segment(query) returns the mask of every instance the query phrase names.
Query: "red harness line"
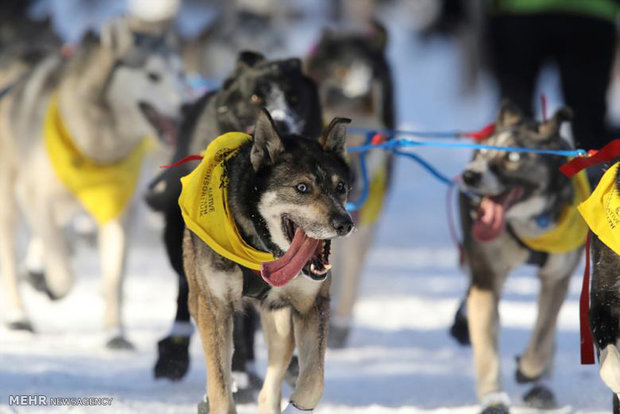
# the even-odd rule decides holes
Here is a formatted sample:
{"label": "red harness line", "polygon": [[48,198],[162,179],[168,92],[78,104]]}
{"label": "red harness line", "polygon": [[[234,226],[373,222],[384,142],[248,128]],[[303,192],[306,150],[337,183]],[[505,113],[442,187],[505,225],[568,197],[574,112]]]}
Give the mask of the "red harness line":
{"label": "red harness line", "polygon": [[594,343],[589,321],[590,295],[590,250],[591,232],[588,232],[585,249],[585,256],[586,261],[583,278],[579,304],[580,332],[581,365],[590,365],[595,363],[594,350]]}
{"label": "red harness line", "polygon": [[176,167],[191,161],[199,161],[205,158],[201,155],[190,155],[172,164],[168,165],[164,165],[159,168],[171,168]]}

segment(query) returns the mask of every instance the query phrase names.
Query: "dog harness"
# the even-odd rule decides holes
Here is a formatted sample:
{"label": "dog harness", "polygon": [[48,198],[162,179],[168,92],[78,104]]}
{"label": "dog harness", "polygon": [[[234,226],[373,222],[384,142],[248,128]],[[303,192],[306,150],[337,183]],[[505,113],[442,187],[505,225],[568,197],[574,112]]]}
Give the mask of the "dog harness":
{"label": "dog harness", "polygon": [[588,199],[579,205],[579,211],[592,232],[594,232],[600,240],[617,254],[620,255],[620,195],[616,186],[615,179],[620,163],[616,163],[605,172],[596,188]]}
{"label": "dog harness", "polygon": [[181,179],[182,191],[178,201],[186,227],[194,233],[213,250],[222,256],[242,266],[260,272],[262,263],[269,262],[276,260],[273,254],[255,249],[244,241],[239,233],[227,200],[228,180],[225,166],[225,162],[237,154],[240,147],[244,144],[252,141],[252,136],[239,132],[231,132],[220,136],[209,144],[200,163],[193,172]]}
{"label": "dog harness", "polygon": [[584,244],[587,236],[588,228],[578,211],[578,206],[587,199],[590,193],[590,186],[585,172],[581,172],[571,179],[575,194],[572,204],[566,206],[562,212],[558,221],[553,229],[536,237],[528,238],[520,237],[519,240],[523,242],[530,250],[548,253],[566,253],[575,250]]}
{"label": "dog harness", "polygon": [[54,170],[60,179],[78,199],[84,208],[95,220],[98,224],[102,225],[122,214],[133,195],[139,176],[144,157],[151,146],[151,140],[143,139],[124,159],[114,163],[104,164],[95,161],[80,152],[74,143],[62,119],[59,106],[59,98],[56,92],[50,99],[46,112],[43,127],[44,142]]}

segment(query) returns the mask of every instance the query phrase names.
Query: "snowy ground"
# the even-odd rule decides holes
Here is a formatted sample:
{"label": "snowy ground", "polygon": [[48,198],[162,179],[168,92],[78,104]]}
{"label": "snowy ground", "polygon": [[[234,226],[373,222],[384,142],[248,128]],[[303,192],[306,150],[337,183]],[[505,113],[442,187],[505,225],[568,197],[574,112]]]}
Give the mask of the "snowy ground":
{"label": "snowy ground", "polygon": [[[448,236],[444,211],[445,189],[416,166],[404,160],[397,165],[396,179],[364,277],[349,348],[327,353],[325,393],[317,413],[473,413],[477,411],[470,349],[457,347],[446,332],[467,282],[456,266],[456,254]],[[0,327],[0,413],[17,411],[8,405],[8,394],[35,394],[60,397],[113,396],[112,408],[74,409],[70,412],[106,412],[193,413],[204,391],[205,371],[199,340],[191,342],[192,363],[189,375],[182,382],[155,381],[152,376],[156,341],[165,334],[173,315],[176,280],[169,268],[157,232],[138,225],[128,268],[125,315],[129,337],[138,346],[136,352],[116,353],[104,349],[101,327],[103,308],[97,255],[85,246],[77,248],[75,264],[79,277],[74,290],[65,300],[54,304],[23,285],[24,295],[38,334],[11,333]],[[491,121],[495,108],[494,93],[486,81],[470,97],[459,96],[462,67],[454,46],[439,39],[423,45],[405,31],[394,31],[391,50],[397,82],[399,118],[403,127],[419,129],[476,129]],[[594,367],[579,366],[578,303],[579,275],[574,276],[570,296],[560,315],[555,374],[552,383],[563,408],[560,412],[599,413],[610,412],[610,398]],[[538,285],[530,267],[509,279],[501,307],[502,329],[500,344],[505,387],[517,406],[524,389],[514,383],[514,356],[524,350],[535,314],[535,301]],[[468,159],[467,152],[425,150],[423,154],[447,173],[455,175]],[[265,354],[261,339],[258,343],[260,370],[264,370]],[[256,412],[254,406],[240,407],[242,413]],[[33,408],[23,412],[50,411]]]}

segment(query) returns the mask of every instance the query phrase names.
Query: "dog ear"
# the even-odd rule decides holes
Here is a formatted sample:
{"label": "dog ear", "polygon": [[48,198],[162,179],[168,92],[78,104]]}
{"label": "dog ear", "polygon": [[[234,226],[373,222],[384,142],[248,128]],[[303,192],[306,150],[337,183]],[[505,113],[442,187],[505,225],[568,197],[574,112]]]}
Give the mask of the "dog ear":
{"label": "dog ear", "polygon": [[371,29],[369,37],[372,43],[372,47],[376,50],[382,53],[384,52],[387,46],[388,40],[388,33],[386,29],[380,22],[376,20],[372,20],[370,24]]}
{"label": "dog ear", "polygon": [[253,51],[249,51],[242,51],[238,54],[237,61],[237,69],[243,69],[253,67],[260,62],[265,60],[264,55]]}
{"label": "dog ear", "polygon": [[506,100],[502,102],[500,110],[496,122],[496,126],[499,128],[509,128],[514,126],[518,124],[523,119],[523,115],[520,109],[510,101]]}
{"label": "dog ear", "polygon": [[254,138],[250,156],[251,164],[256,172],[263,166],[273,164],[284,150],[284,147],[272,119],[267,110],[263,108],[258,115],[254,130]]}
{"label": "dog ear", "polygon": [[541,123],[538,127],[538,134],[540,138],[545,139],[551,138],[557,135],[563,122],[571,121],[573,118],[573,113],[571,109],[567,107],[560,107],[550,119],[546,121]]}
{"label": "dog ear", "polygon": [[131,30],[127,18],[118,18],[112,20],[101,29],[101,44],[112,52],[117,57],[123,57],[129,49],[134,45],[134,36]]}
{"label": "dog ear", "polygon": [[325,151],[335,152],[336,153],[343,158],[345,158],[346,142],[346,125],[350,123],[351,119],[337,117],[332,120],[319,139],[319,142]]}

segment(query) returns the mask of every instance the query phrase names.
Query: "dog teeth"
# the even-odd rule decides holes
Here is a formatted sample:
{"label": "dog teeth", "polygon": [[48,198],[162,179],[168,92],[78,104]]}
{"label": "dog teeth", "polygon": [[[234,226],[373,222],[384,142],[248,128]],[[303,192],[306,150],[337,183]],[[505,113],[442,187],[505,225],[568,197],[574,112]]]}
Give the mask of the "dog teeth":
{"label": "dog teeth", "polygon": [[327,271],[331,269],[332,267],[332,265],[330,264],[325,264],[324,267],[325,270]]}
{"label": "dog teeth", "polygon": [[314,273],[316,273],[316,268],[313,262],[312,264],[311,262],[310,267],[310,271]]}

